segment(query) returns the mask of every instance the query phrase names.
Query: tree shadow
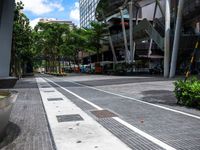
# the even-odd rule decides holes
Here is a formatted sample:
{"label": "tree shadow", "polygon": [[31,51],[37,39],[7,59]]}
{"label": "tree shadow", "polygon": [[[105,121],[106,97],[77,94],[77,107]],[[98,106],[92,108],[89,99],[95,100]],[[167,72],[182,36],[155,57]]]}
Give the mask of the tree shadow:
{"label": "tree shadow", "polygon": [[1,150],[4,146],[5,147],[11,143],[19,136],[21,131],[19,126],[14,123],[10,122],[9,122],[6,128],[4,139],[3,137],[0,141],[0,148]]}

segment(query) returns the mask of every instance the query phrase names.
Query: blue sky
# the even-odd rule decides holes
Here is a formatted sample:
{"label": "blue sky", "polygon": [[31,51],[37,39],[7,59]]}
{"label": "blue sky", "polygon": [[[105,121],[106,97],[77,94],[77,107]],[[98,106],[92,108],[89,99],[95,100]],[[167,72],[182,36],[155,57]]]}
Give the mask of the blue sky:
{"label": "blue sky", "polygon": [[[30,20],[31,21],[31,25],[33,26],[37,23],[40,18],[50,18],[62,20],[68,20],[72,21],[77,25],[79,25],[79,0],[21,0],[25,5],[24,12]],[[16,0],[16,1],[20,1],[20,0]]]}

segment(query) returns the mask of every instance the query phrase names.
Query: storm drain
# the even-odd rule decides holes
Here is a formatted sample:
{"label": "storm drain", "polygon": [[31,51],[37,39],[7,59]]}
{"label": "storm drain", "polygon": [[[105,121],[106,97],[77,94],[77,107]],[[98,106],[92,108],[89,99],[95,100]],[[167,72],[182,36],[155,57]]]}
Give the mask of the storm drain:
{"label": "storm drain", "polygon": [[112,112],[111,112],[107,110],[100,110],[96,111],[92,111],[90,112],[98,118],[108,118],[117,117],[117,115]]}
{"label": "storm drain", "polygon": [[52,90],[53,91],[43,91],[46,93],[56,92]]}
{"label": "storm drain", "polygon": [[62,101],[64,99],[60,98],[47,98],[48,101]]}
{"label": "storm drain", "polygon": [[50,86],[42,86],[42,88],[50,88]]}
{"label": "storm drain", "polygon": [[80,115],[76,114],[71,114],[73,115],[62,115],[56,116],[59,123],[60,122],[70,122],[79,121],[83,121],[84,120]]}

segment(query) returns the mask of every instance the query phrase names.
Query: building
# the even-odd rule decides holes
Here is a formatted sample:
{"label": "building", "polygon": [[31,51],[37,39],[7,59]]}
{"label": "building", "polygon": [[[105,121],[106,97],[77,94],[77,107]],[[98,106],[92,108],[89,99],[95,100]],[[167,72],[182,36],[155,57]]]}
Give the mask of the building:
{"label": "building", "polygon": [[72,21],[60,20],[48,18],[49,19],[44,18],[46,19],[40,19],[39,22],[46,23],[54,23],[65,24],[69,25],[70,28],[74,28],[75,26],[73,22]]}
{"label": "building", "polygon": [[9,77],[10,67],[11,52],[12,38],[13,27],[14,15],[15,1],[13,0],[0,0],[0,46],[0,78],[3,77]]}
{"label": "building", "polygon": [[[127,63],[134,62],[143,62],[148,65],[139,65],[139,68],[149,66],[150,67],[160,66],[165,77],[173,77],[177,73],[184,72],[186,67],[189,63],[194,47],[199,35],[200,13],[199,14],[200,0],[190,1],[192,0],[159,0],[161,1],[153,0],[100,0],[97,6],[95,14],[97,20],[102,21],[106,20],[109,25],[109,29],[111,34],[111,41],[114,47],[114,51],[118,62],[122,61]],[[113,61],[114,55],[109,42],[103,44],[108,46],[108,50],[102,50],[102,61]],[[194,67],[197,73],[200,71],[200,51],[196,57]],[[85,57],[84,61],[91,60],[95,63],[95,54]],[[182,18],[182,23],[180,22],[180,18]]]}
{"label": "building", "polygon": [[90,23],[90,22],[95,20],[95,13],[96,7],[99,1],[100,0],[79,0],[80,8],[80,27],[89,27]]}

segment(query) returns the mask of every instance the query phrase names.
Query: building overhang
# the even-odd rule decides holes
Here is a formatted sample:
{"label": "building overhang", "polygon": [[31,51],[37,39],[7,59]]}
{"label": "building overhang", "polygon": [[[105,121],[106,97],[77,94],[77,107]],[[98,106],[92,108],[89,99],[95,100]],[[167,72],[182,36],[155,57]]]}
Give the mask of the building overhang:
{"label": "building overhang", "polygon": [[[127,6],[128,2],[132,1],[130,0],[100,0],[97,6],[95,14],[96,18],[98,21],[102,21],[106,18],[111,16],[119,12],[119,8],[122,7],[122,8]],[[154,0],[133,0],[133,4],[137,7],[143,7],[151,4],[156,1]]]}

